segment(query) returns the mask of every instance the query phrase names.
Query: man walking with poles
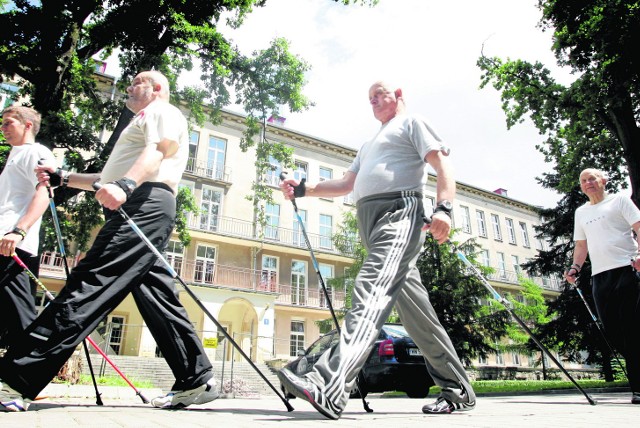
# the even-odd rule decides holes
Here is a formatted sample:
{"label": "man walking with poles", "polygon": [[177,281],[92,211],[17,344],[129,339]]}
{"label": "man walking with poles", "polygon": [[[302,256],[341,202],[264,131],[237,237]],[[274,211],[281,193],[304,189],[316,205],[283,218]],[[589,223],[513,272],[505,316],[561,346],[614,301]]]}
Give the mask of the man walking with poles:
{"label": "man walking with poles", "polygon": [[395,305],[406,329],[426,358],[429,374],[442,389],[440,397],[433,403],[425,405],[422,409],[427,414],[445,414],[475,408],[475,394],[449,337],[437,318],[415,264],[424,241],[424,210],[422,193],[427,177],[426,164],[430,164],[437,173],[437,206],[428,230],[439,243],[447,241],[451,226],[451,205],[455,192],[455,183],[447,156],[449,152],[426,122],[418,116],[406,114],[402,90],[382,82],[376,82],[369,88],[369,99],[375,118],[383,124],[376,137],[363,145],[351,166],[342,178],[310,185],[291,179],[284,179],[280,186],[287,200],[304,196],[327,197],[345,195],[353,190],[360,234],[368,255],[357,277],[352,298],[352,308],[346,315],[337,347],[323,354],[311,372],[301,378],[286,368],[277,374],[289,392],[309,402],[327,418],[338,419],[346,405],[360,370],[381,328]]}
{"label": "man walking with poles", "polygon": [[44,184],[68,186],[91,191],[98,180],[101,184],[95,198],[107,209],[106,221],[86,255],[73,270],[61,292],[23,334],[13,340],[8,352],[0,361],[0,403],[9,410],[26,411],[26,400],[33,399],[52,379],[77,346],[128,294],[132,294],[140,312],[176,379],[170,393],[152,400],[152,406],[173,409],[209,402],[218,397],[211,364],[178,296],[173,278],[154,254],[115,210],[124,209],[159,251],[164,251],[173,230],[175,218],[175,194],[188,158],[188,128],[186,119],[178,109],[170,104],[169,83],[165,76],[155,70],[138,73],[127,90],[127,105],[136,115],[120,136],[101,174],[78,174],[56,169],[51,163],[37,167],[39,181]]}
{"label": "man walking with poles", "polygon": [[32,272],[38,272],[39,264],[38,250],[41,219],[48,206],[47,189],[43,186],[35,187],[38,183],[34,171],[39,160],[43,158],[50,163],[56,162],[50,149],[34,141],[40,129],[41,117],[37,110],[22,106],[11,106],[3,110],[1,129],[7,143],[12,146],[0,178],[0,348],[4,348],[14,335],[23,331],[36,317],[35,298],[35,284],[31,283],[28,274],[11,258],[14,253],[20,257]]}
{"label": "man walking with poles", "polygon": [[574,284],[588,255],[591,263],[592,289],[596,310],[607,336],[625,358],[628,377],[632,393],[632,404],[640,404],[640,336],[638,328],[640,324],[640,285],[636,273],[640,268],[640,211],[629,197],[621,195],[610,195],[605,192],[607,180],[605,174],[599,170],[591,168],[582,171],[580,175],[580,189],[590,200],[575,211],[574,235],[575,245],[572,264],[563,274],[568,283]]}

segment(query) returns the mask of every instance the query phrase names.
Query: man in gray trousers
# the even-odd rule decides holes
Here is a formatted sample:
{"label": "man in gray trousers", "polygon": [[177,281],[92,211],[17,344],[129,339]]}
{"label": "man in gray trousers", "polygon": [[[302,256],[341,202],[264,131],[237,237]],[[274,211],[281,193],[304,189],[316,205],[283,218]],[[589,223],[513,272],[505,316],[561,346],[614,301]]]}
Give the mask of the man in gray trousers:
{"label": "man in gray trousers", "polygon": [[[439,243],[446,242],[450,231],[452,202],[455,194],[455,183],[447,156],[449,151],[425,121],[418,116],[406,114],[401,90],[379,80],[369,88],[369,99],[375,117],[382,125],[377,135],[360,149],[353,163],[341,179],[328,180],[312,185],[292,179],[284,179],[280,186],[287,200],[302,196],[331,197],[345,195],[352,191],[357,205],[357,217],[361,239],[369,254],[357,278],[352,298],[352,307],[345,317],[338,346],[324,354],[309,373],[301,377],[284,368],[277,374],[288,392],[310,403],[327,418],[338,419],[346,405],[358,374],[394,304],[406,329],[424,355],[430,375],[442,389],[440,397],[433,403],[422,406],[423,413],[444,414],[475,408],[475,394],[450,339],[435,314],[426,289],[422,284],[416,262],[424,241],[427,228]],[[437,173],[437,204],[430,224],[425,227],[422,191],[427,179],[427,162]]]}

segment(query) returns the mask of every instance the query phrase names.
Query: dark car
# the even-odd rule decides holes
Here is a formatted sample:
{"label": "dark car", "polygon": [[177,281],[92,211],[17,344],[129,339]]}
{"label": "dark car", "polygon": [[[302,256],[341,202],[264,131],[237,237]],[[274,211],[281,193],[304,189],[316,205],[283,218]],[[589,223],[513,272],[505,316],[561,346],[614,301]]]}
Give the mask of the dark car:
{"label": "dark car", "polygon": [[[384,324],[358,377],[358,381],[361,391],[356,390],[352,392],[351,397],[365,397],[369,393],[392,391],[402,391],[412,398],[423,398],[427,396],[430,388],[434,383],[427,371],[426,364],[421,352],[401,324]],[[338,342],[339,336],[336,329],[318,339],[304,351],[299,351],[299,357],[284,366],[298,375],[303,375],[309,372],[321,355]],[[286,391],[281,384],[282,391],[289,397],[294,397]]]}

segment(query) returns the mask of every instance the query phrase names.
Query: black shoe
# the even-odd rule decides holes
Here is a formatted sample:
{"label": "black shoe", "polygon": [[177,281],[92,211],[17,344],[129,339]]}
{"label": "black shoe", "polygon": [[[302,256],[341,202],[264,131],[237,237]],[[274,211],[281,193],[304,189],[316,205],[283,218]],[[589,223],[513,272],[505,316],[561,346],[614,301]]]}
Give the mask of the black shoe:
{"label": "black shoe", "polygon": [[433,403],[425,405],[422,409],[423,413],[430,414],[449,414],[455,411],[469,411],[475,408],[475,401],[455,403],[441,396]]}
{"label": "black shoe", "polygon": [[632,395],[631,403],[634,404],[640,404],[640,392],[633,392]]}
{"label": "black shoe", "polygon": [[335,407],[326,397],[315,384],[306,378],[297,376],[286,368],[279,371],[277,375],[287,391],[297,397],[309,402],[317,411],[327,418],[336,420],[340,418],[342,410]]}

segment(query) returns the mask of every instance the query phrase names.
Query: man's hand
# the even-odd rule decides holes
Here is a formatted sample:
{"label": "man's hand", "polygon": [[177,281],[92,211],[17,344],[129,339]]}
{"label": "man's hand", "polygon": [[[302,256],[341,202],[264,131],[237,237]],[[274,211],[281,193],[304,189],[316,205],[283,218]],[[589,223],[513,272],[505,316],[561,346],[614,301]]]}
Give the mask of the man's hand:
{"label": "man's hand", "polygon": [[430,222],[425,223],[423,230],[428,230],[436,241],[441,245],[449,239],[449,235],[451,228],[451,220],[448,215],[442,212],[432,214]]}
{"label": "man's hand", "polygon": [[95,196],[97,201],[106,208],[114,211],[119,209],[121,205],[125,203],[127,199],[127,196],[123,189],[116,184],[107,183],[107,184],[102,185],[100,189],[96,191]]}
{"label": "man's hand", "polygon": [[300,182],[294,179],[286,178],[280,182],[279,186],[284,195],[286,200],[291,200],[295,199],[295,187],[299,186]]}
{"label": "man's hand", "polygon": [[21,242],[23,238],[20,234],[16,233],[9,233],[1,237],[0,246],[0,254],[4,256],[11,257],[15,252],[17,245]]}
{"label": "man's hand", "polygon": [[[34,170],[39,183],[48,187],[52,186],[51,185],[50,181],[52,175],[54,175],[57,169],[55,165],[44,163],[40,161]],[[61,177],[54,177],[54,182],[56,178],[59,183]]]}
{"label": "man's hand", "polygon": [[572,266],[568,270],[564,272],[564,278],[571,284],[575,284],[577,277],[579,273],[579,270]]}
{"label": "man's hand", "polygon": [[631,263],[633,268],[637,271],[640,271],[640,255],[631,259]]}

